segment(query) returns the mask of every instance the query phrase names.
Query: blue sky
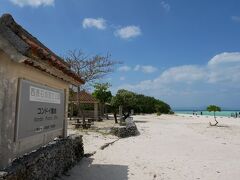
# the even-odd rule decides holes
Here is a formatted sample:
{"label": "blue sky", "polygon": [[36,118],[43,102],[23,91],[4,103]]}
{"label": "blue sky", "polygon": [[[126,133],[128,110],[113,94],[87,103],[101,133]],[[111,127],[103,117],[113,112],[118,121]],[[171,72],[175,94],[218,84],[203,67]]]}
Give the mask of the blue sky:
{"label": "blue sky", "polygon": [[104,79],[111,83],[113,92],[115,92],[120,88],[124,88],[165,100],[173,107],[177,108],[190,107],[203,107],[209,104],[216,104],[226,108],[240,109],[240,9],[240,0],[150,0],[47,0],[0,0],[0,13],[11,13],[15,19],[19,23],[47,46],[59,55],[65,55],[68,50],[81,49],[88,54],[102,54],[111,53],[113,59],[124,62],[114,73]]}

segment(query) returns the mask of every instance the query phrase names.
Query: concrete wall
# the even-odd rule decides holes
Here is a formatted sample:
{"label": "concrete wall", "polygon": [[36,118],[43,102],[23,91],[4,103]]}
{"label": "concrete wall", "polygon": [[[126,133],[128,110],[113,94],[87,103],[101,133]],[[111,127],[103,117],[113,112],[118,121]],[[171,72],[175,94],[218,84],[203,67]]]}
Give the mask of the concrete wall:
{"label": "concrete wall", "polygon": [[4,167],[12,161],[12,159],[43,145],[54,139],[54,137],[61,136],[66,136],[67,130],[67,112],[68,98],[66,98],[65,119],[65,125],[63,130],[59,130],[50,132],[45,134],[41,134],[31,137],[15,141],[16,121],[17,96],[18,82],[19,78],[22,78],[54,88],[61,89],[65,91],[66,97],[68,97],[68,83],[49,75],[49,74],[23,64],[17,63],[13,61],[2,51],[0,51],[0,168]]}

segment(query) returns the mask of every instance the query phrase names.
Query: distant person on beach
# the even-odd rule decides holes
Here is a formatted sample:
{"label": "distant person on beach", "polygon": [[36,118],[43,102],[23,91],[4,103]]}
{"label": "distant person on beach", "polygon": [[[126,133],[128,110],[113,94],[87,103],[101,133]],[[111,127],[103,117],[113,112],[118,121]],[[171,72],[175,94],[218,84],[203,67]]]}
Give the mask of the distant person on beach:
{"label": "distant person on beach", "polygon": [[238,113],[236,111],[235,115],[237,119],[238,116]]}
{"label": "distant person on beach", "polygon": [[203,115],[202,110],[200,114]]}

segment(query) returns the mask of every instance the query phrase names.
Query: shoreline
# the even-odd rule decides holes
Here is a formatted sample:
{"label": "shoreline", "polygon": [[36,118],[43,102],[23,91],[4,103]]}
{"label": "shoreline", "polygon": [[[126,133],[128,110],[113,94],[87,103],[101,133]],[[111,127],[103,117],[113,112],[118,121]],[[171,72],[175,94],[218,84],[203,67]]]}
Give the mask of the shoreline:
{"label": "shoreline", "polygon": [[[181,113],[175,113],[174,115],[180,116],[191,117],[199,117],[197,118],[202,117],[207,118],[211,117],[211,118],[215,116],[211,115],[196,115]],[[240,119],[240,117],[235,118],[237,117],[225,116],[216,115],[217,118],[227,118],[236,119]]]}
{"label": "shoreline", "polygon": [[[194,111],[195,112],[197,112],[197,115],[195,114],[193,114],[193,111],[178,111],[173,111],[175,115],[176,114],[183,115],[198,116],[202,117],[205,116],[209,116],[213,117],[213,115],[214,117],[213,113],[210,113],[206,111]],[[234,118],[240,118],[240,111],[222,111],[220,112],[216,112],[216,115],[214,116],[218,117],[225,117]],[[226,112],[227,112],[224,116],[222,113]],[[203,112],[202,116],[200,113],[202,112]],[[236,113],[237,113],[237,117],[236,117]],[[203,114],[206,113],[207,112],[207,114]]]}

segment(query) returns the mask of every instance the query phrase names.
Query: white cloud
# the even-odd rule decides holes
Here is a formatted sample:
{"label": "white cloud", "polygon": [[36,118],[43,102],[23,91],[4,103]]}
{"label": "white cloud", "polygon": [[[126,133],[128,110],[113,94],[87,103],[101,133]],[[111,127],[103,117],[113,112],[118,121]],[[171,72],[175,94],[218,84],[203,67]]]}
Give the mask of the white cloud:
{"label": "white cloud", "polygon": [[[224,94],[227,91],[231,92],[233,89],[237,89],[236,93],[240,91],[240,52],[226,52],[217,55],[210,59],[207,64],[203,65],[187,65],[172,67],[163,71],[157,78],[142,81],[136,84],[124,84],[116,89],[124,88],[141,93],[159,97],[160,96],[166,96],[178,98],[182,95],[186,98],[186,95],[191,95],[193,99],[194,96],[210,94],[215,95],[214,93],[218,92],[218,86],[225,90]],[[140,64],[133,69],[141,69]],[[199,97],[199,102],[201,99]]]}
{"label": "white cloud", "polygon": [[122,66],[118,68],[118,71],[126,72],[131,70],[131,67],[129,66]]}
{"label": "white cloud", "polygon": [[206,73],[204,68],[198,66],[192,65],[183,65],[185,66],[180,66],[171,68],[166,70],[159,76],[158,80],[166,83],[177,82],[191,83],[197,81],[203,80],[207,77],[205,77]]}
{"label": "white cloud", "polygon": [[36,7],[41,6],[52,6],[54,5],[54,1],[56,0],[9,0],[16,5],[21,6],[19,7],[28,6]]}
{"label": "white cloud", "polygon": [[235,84],[235,82],[240,81],[240,52],[225,52],[215,56],[211,59],[208,61],[207,65],[200,66],[194,65],[188,65],[173,67],[166,70],[156,79],[160,80],[162,82],[175,82],[190,83],[197,82],[201,81],[205,83],[223,83],[227,84],[231,83]]}
{"label": "white cloud", "polygon": [[144,73],[152,73],[157,71],[158,69],[150,65],[137,65],[133,68],[129,66],[125,65],[126,66],[122,66],[118,68],[118,71],[126,72],[131,70],[136,71],[140,71]]}
{"label": "white cloud", "polygon": [[106,24],[106,20],[102,18],[96,18],[98,19],[90,18],[85,18],[82,23],[83,28],[96,28],[102,30],[106,29],[107,25]]}
{"label": "white cloud", "polygon": [[208,63],[209,67],[210,66],[225,65],[229,63],[235,63],[239,62],[240,64],[240,52],[235,52],[229,53],[225,52],[220,54],[219,54],[213,57]]}
{"label": "white cloud", "polygon": [[160,3],[161,3],[161,5],[167,12],[170,11],[170,7],[171,9],[170,5],[171,4],[169,4],[165,1],[162,0]]}
{"label": "white cloud", "polygon": [[125,77],[123,76],[119,78],[121,79],[119,80],[124,81],[125,79]]}
{"label": "white cloud", "polygon": [[115,31],[114,35],[123,39],[127,39],[136,37],[141,35],[142,33],[140,27],[136,26],[132,26],[134,25],[131,26],[127,26],[119,29]]}
{"label": "white cloud", "polygon": [[156,69],[158,68],[156,68],[152,66],[148,65],[149,66],[141,66],[142,71],[145,73],[152,73],[158,70]]}
{"label": "white cloud", "polygon": [[140,71],[144,73],[152,73],[157,71],[157,68],[154,67],[150,65],[144,65],[146,66],[142,65],[144,66],[138,65],[137,64],[134,68],[134,71]]}
{"label": "white cloud", "polygon": [[208,62],[208,66],[207,67],[209,72],[208,73],[208,81],[211,83],[235,83],[239,84],[238,83],[240,80],[240,52],[234,52],[230,53],[224,52],[226,53],[222,53],[215,56]]}
{"label": "white cloud", "polygon": [[240,16],[232,16],[231,19],[236,22],[240,22]]}

